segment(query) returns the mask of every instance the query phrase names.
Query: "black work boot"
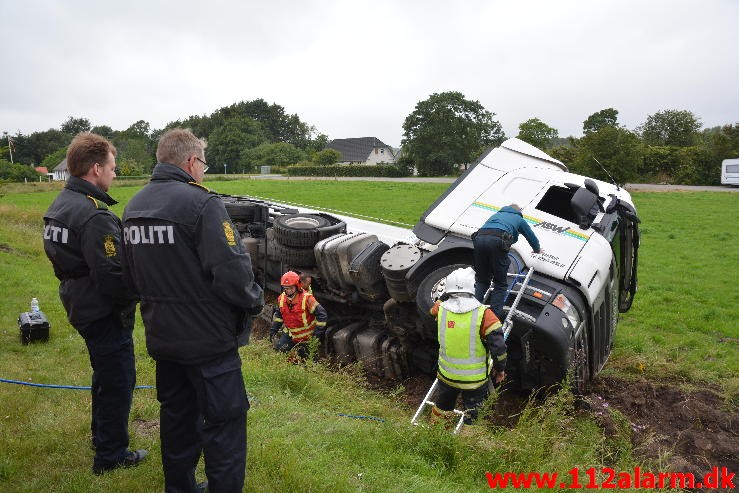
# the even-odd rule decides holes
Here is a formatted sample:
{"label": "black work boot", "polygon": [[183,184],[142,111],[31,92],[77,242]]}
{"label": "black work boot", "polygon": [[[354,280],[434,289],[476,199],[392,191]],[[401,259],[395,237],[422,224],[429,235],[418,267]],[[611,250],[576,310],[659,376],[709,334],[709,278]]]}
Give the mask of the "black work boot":
{"label": "black work boot", "polygon": [[105,472],[120,468],[132,467],[143,461],[148,454],[148,450],[141,449],[134,451],[128,451],[124,457],[116,463],[108,464],[93,464],[93,474],[99,475]]}

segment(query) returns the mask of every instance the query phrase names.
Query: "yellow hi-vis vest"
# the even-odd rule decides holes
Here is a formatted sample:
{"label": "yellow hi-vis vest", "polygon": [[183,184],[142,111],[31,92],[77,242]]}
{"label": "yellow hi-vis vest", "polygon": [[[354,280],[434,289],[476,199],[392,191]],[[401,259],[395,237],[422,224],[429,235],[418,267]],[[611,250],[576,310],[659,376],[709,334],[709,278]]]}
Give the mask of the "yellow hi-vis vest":
{"label": "yellow hi-vis vest", "polygon": [[438,377],[447,384],[460,389],[474,389],[479,387],[487,381],[488,376],[487,351],[480,337],[480,325],[487,307],[483,305],[469,312],[460,314],[451,312],[440,306],[437,325],[439,346]]}

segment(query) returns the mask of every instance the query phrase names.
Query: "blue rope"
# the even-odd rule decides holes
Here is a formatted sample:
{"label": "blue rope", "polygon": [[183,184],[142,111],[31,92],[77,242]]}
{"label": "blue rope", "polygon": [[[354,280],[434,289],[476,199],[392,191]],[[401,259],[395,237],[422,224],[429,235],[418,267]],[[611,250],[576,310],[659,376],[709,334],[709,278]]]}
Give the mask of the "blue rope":
{"label": "blue rope", "polygon": [[385,422],[385,419],[371,416],[353,415],[346,414],[342,413],[337,413],[338,416],[346,417],[351,418],[358,419],[362,419],[373,420],[381,422]]}
{"label": "blue rope", "polygon": [[[51,388],[65,389],[76,390],[91,390],[91,386],[77,386],[65,385],[43,384],[34,383],[0,378],[0,382],[34,387]],[[154,386],[136,386],[135,389],[144,389],[155,388]]]}

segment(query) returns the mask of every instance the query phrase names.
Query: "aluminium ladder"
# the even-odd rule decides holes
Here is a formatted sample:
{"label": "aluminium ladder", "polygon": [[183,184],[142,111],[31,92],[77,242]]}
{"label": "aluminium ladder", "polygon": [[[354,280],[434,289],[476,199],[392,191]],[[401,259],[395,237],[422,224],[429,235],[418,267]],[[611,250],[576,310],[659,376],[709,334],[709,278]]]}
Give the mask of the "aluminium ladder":
{"label": "aluminium ladder", "polygon": [[[513,323],[513,317],[515,313],[519,302],[529,282],[531,277],[534,272],[534,268],[530,267],[518,291],[513,303],[510,308],[508,315],[502,327],[505,341],[507,339],[512,329]],[[418,419],[424,410],[426,406],[435,406],[434,402],[430,400],[439,382],[438,378],[436,378],[421,403],[416,412],[411,420],[411,424],[418,425]],[[458,434],[464,423],[465,411],[454,409],[453,412],[460,416],[458,421],[453,431],[453,434]],[[492,280],[491,287],[486,294],[484,299],[486,299],[492,288]]]}

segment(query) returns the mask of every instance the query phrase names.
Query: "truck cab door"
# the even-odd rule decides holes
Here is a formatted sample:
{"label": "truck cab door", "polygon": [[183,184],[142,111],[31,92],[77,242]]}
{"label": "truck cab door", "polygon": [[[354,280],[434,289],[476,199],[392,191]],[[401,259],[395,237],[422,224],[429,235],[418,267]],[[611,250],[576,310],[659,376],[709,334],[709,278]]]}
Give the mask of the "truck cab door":
{"label": "truck cab door", "polygon": [[637,277],[638,251],[640,243],[640,231],[638,225],[640,221],[634,208],[629,204],[619,200],[617,207],[619,219],[619,257],[618,261],[619,265],[619,297],[618,304],[619,312],[627,312],[630,308],[637,289]]}

